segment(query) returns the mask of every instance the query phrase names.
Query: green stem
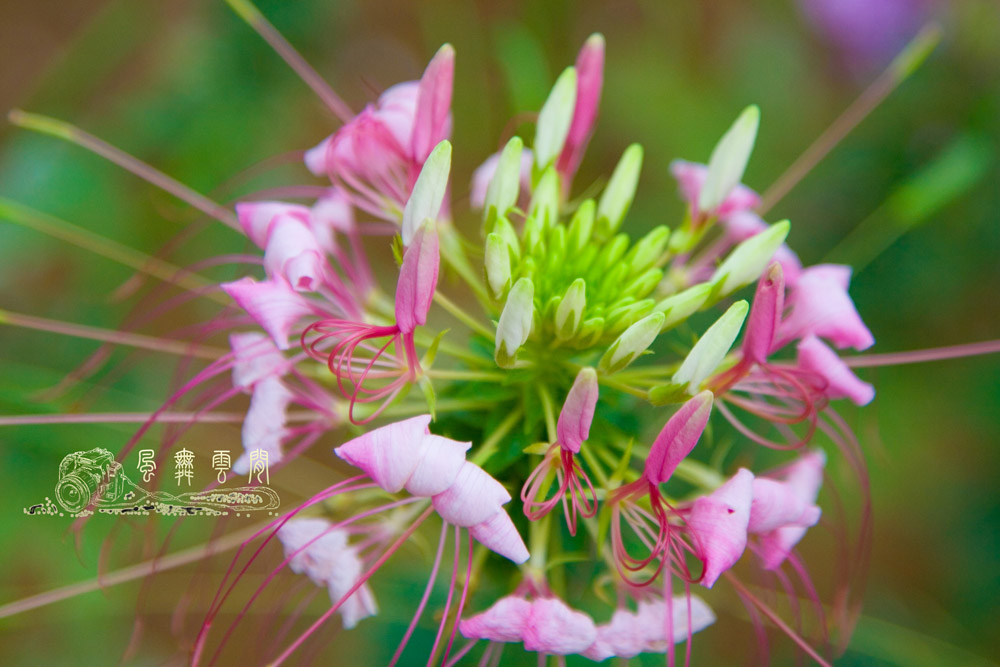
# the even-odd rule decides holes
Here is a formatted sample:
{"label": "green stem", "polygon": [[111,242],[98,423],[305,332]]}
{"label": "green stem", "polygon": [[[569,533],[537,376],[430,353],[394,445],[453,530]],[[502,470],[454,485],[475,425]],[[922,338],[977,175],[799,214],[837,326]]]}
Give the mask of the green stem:
{"label": "green stem", "polygon": [[447,311],[453,316],[475,332],[480,334],[489,339],[494,339],[494,332],[490,331],[487,327],[466,312],[459,306],[445,296],[440,291],[436,291],[433,298],[435,302]]}
{"label": "green stem", "polygon": [[545,419],[549,443],[555,442],[558,438],[554,404],[551,396],[546,385],[540,384],[538,388],[540,398],[542,403]]}
{"label": "green stem", "polygon": [[[517,407],[505,418],[482,444],[478,449],[474,456],[469,460],[474,463],[481,466],[495,453],[501,440],[505,438],[522,417],[523,411],[522,407]],[[491,406],[495,407],[495,402],[490,402]]]}
{"label": "green stem", "polygon": [[462,370],[438,369],[430,369],[423,371],[425,375],[433,379],[452,380],[463,380],[493,382],[499,382],[503,380],[505,376],[500,372],[493,372]]}

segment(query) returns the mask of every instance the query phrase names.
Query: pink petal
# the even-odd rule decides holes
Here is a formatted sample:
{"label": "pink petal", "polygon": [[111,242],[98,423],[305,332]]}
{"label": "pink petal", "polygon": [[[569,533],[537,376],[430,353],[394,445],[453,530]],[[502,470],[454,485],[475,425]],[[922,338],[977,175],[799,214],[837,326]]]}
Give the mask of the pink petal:
{"label": "pink petal", "polygon": [[229,340],[234,360],[232,370],[233,386],[248,390],[259,381],[268,377],[280,377],[286,373],[291,364],[277,348],[268,336],[257,332],[231,334]]}
{"label": "pink petal", "polygon": [[831,399],[847,398],[859,406],[867,405],[874,399],[875,393],[874,386],[859,379],[834,351],[814,336],[808,336],[797,345],[797,360],[799,368],[815,373],[826,381],[825,395]]}
{"label": "pink petal", "polygon": [[591,618],[584,613],[573,610],[557,598],[545,598],[536,600],[532,603],[530,615],[525,625],[523,635],[524,646],[526,650],[549,654],[563,655],[581,653],[591,646],[597,638],[596,628]]}
{"label": "pink petal", "polygon": [[250,240],[260,248],[265,248],[270,234],[271,223],[278,215],[289,215],[305,222],[309,217],[309,209],[303,206],[273,201],[253,201],[237,203],[235,207],[239,223]]}
{"label": "pink petal", "polygon": [[747,322],[746,332],[742,347],[744,358],[755,363],[764,363],[769,355],[773,346],[774,338],[783,314],[784,286],[782,266],[777,262],[772,262],[759,281]]}
{"label": "pink petal", "polygon": [[328,154],[332,141],[334,135],[330,135],[313,148],[306,151],[304,155],[304,162],[308,170],[314,175],[320,177],[328,175],[329,170],[328,165]]}
{"label": "pink petal", "polygon": [[778,346],[793,340],[813,335],[829,339],[837,348],[850,347],[863,351],[875,342],[870,331],[863,322],[847,292],[846,287],[850,271],[849,267],[833,265],[820,265],[803,270],[788,300],[790,313],[780,327],[778,335]]}
{"label": "pink petal", "polygon": [[419,451],[419,462],[405,484],[406,490],[414,496],[429,497],[445,491],[453,484],[465,461],[465,454],[471,446],[471,442],[460,442],[431,434],[423,436],[419,443],[414,442],[409,445]]}
{"label": "pink petal", "polygon": [[[815,508],[811,516],[803,517],[803,522],[809,522],[812,526],[819,518],[819,510],[814,504],[822,483],[826,455],[820,450],[813,450],[802,455],[791,465],[778,472],[775,476],[783,481],[789,491],[805,503]],[[764,568],[769,570],[778,568],[807,531],[807,526],[799,525],[786,525],[762,535],[759,541]]]}
{"label": "pink petal", "polygon": [[567,136],[557,163],[557,170],[565,176],[571,176],[576,172],[593,131],[598,112],[603,83],[605,44],[603,36],[595,33],[585,43],[578,55],[575,65],[577,76],[577,87],[574,113]]}
{"label": "pink petal", "polygon": [[753,482],[753,497],[748,532],[757,534],[770,532],[780,527],[788,525],[809,526],[814,525],[819,517],[819,509],[800,496],[786,483],[763,477],[756,477]]}
{"label": "pink petal", "polygon": [[510,500],[510,496],[501,484],[477,465],[466,461],[449,489],[432,497],[432,504],[439,515],[446,521],[456,526],[470,527],[485,521],[501,510],[501,506]]}
{"label": "pink petal", "polygon": [[412,138],[412,153],[414,161],[418,164],[423,164],[434,147],[450,135],[450,111],[454,73],[454,48],[446,43],[438,51],[428,65],[420,81]]}
{"label": "pink petal", "polygon": [[676,467],[690,452],[696,444],[706,425],[712,408],[713,396],[711,392],[706,390],[690,399],[669,419],[652,445],[645,467],[644,475],[652,484],[658,484],[669,479]]}
{"label": "pink petal", "polygon": [[410,333],[419,325],[424,325],[436,289],[440,259],[437,229],[433,222],[420,225],[410,245],[405,251],[397,285],[395,304],[396,323],[402,333]]}
{"label": "pink petal", "polygon": [[597,626],[597,638],[594,643],[583,652],[584,656],[592,660],[600,662],[610,657],[631,658],[637,656],[645,650],[645,643],[643,635],[643,629],[637,621],[637,615],[624,609],[618,608],[613,614],[610,623]]}
{"label": "pink petal", "polygon": [[[364,566],[355,549],[348,547],[336,554],[333,566],[330,571],[327,581],[328,593],[332,604],[336,604],[345,594],[353,588],[364,572]],[[347,598],[338,610],[341,615],[344,629],[352,629],[362,619],[377,614],[377,607],[373,596],[366,582]]]}
{"label": "pink petal", "polygon": [[282,279],[257,282],[248,276],[238,281],[222,284],[221,288],[269,334],[279,349],[289,349],[288,336],[295,325],[301,318],[314,313],[313,306]]}
{"label": "pink petal", "polygon": [[335,252],[337,244],[334,232],[349,233],[355,229],[355,221],[352,208],[347,197],[340,189],[335,188],[330,190],[328,194],[318,200],[310,210],[309,222],[315,238],[324,251],[329,254]]}
{"label": "pink petal", "polygon": [[485,611],[469,618],[464,619],[459,622],[459,629],[462,635],[469,639],[484,639],[501,642],[522,642],[522,635],[532,609],[532,603],[522,597],[508,596],[500,599]]}
{"label": "pink petal", "polygon": [[[473,208],[482,209],[485,203],[486,194],[490,183],[496,173],[501,153],[497,152],[488,157],[474,172],[471,183],[470,204]],[[533,154],[530,148],[523,148],[521,154],[519,201],[519,206],[527,203],[527,196],[531,190],[531,169],[533,162]]]}
{"label": "pink petal", "polygon": [[558,441],[563,448],[577,454],[580,450],[582,442],[588,439],[591,425],[598,397],[598,382],[596,373],[593,368],[586,367],[579,372],[568,394],[558,419],[557,428]]}
{"label": "pink petal", "polygon": [[286,421],[286,412],[288,405],[294,398],[294,394],[276,377],[270,377],[262,380],[254,386],[249,409],[244,420],[242,431],[242,441],[245,452],[232,466],[232,470],[238,474],[247,474],[250,470],[250,456],[256,449],[266,453],[268,466],[282,460],[281,442],[287,436]]}
{"label": "pink petal", "polygon": [[[672,598],[672,628],[669,634],[671,643],[679,643],[687,639],[689,632],[688,608],[690,604],[690,634],[697,632],[714,623],[715,617],[708,605],[700,598],[694,595],[687,596],[679,595]],[[661,598],[639,602],[635,622],[638,632],[643,640],[643,651],[648,652],[667,652],[668,638],[666,618],[667,606],[665,600]]]}
{"label": "pink petal", "polygon": [[691,207],[695,215],[712,215],[722,218],[728,217],[738,212],[751,210],[760,203],[760,196],[751,189],[741,184],[737,185],[727,196],[715,211],[697,211],[697,204],[707,173],[707,165],[679,160],[674,160],[670,166],[671,173],[678,182],[682,199]]}
{"label": "pink petal", "polygon": [[413,134],[419,94],[419,83],[415,81],[409,81],[396,84],[383,91],[378,100],[375,117],[392,135],[396,144],[411,157],[411,139]]}
{"label": "pink petal", "polygon": [[748,524],[753,493],[753,474],[745,469],[740,469],[735,476],[710,495],[696,499],[685,517],[685,526],[692,536],[697,555],[704,563],[703,585],[710,588],[722,573],[734,565],[742,555],[746,545]]}
{"label": "pink petal", "polygon": [[315,291],[323,284],[327,269],[324,252],[308,224],[300,219],[289,215],[279,214],[271,222],[264,258],[264,268],[270,278],[283,277],[296,291]]}
{"label": "pink petal", "polygon": [[395,493],[401,491],[420,463],[421,455],[421,441],[429,432],[430,415],[421,415],[377,428],[345,443],[334,450],[336,455],[367,473],[375,483],[388,492]]}
{"label": "pink petal", "polygon": [[470,527],[469,531],[472,537],[491,550],[517,564],[525,563],[530,555],[522,539],[506,511],[501,510],[485,521]]}

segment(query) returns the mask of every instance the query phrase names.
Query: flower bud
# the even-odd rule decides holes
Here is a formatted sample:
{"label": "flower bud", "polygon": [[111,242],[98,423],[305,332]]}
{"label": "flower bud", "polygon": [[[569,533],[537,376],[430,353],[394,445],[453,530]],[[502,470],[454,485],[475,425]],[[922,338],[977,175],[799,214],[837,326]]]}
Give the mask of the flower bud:
{"label": "flower bud", "polygon": [[622,331],[650,313],[656,303],[649,299],[644,299],[640,301],[636,301],[633,297],[626,297],[617,302],[620,304],[611,309],[606,316],[608,327],[611,332]]}
{"label": "flower bud", "polygon": [[603,373],[610,374],[623,369],[627,366],[650,346],[660,332],[664,319],[663,314],[657,312],[649,315],[626,329],[611,345],[600,360],[599,367]]}
{"label": "flower bud", "polygon": [[626,256],[624,262],[630,266],[630,275],[637,275],[651,267],[662,255],[666,247],[670,234],[670,229],[662,225],[653,229],[633,246]]}
{"label": "flower bud", "polygon": [[575,344],[579,348],[584,349],[597,344],[604,332],[605,322],[604,317],[593,317],[584,320],[579,330]]}
{"label": "flower bud", "polygon": [[510,368],[514,366],[518,349],[527,341],[532,326],[534,307],[533,303],[534,291],[534,286],[531,280],[527,278],[521,278],[515,284],[508,294],[507,300],[499,320],[496,335],[495,360],[499,367]]}
{"label": "flower bud", "polygon": [[656,268],[651,268],[646,271],[629,282],[622,288],[622,294],[639,298],[645,297],[648,294],[659,284],[663,277],[663,270]]}
{"label": "flower bud", "polygon": [[521,158],[523,143],[520,137],[514,136],[509,140],[501,153],[496,171],[487,189],[483,210],[484,220],[492,216],[503,216],[516,204],[519,192],[521,165]]}
{"label": "flower bud", "polygon": [[619,162],[616,166],[598,204],[597,217],[598,230],[601,235],[608,236],[616,231],[620,226],[634,198],[642,165],[643,155],[643,148],[638,144],[632,144],[624,152]]}
{"label": "flower bud", "polygon": [[506,244],[515,260],[520,258],[521,252],[520,240],[515,229],[506,216],[501,216],[496,219],[491,233],[498,235]]}
{"label": "flower bud", "polygon": [[409,245],[418,227],[427,219],[437,221],[447,188],[451,162],[452,145],[447,141],[442,141],[436,146],[427,159],[414,185],[413,190],[404,208],[401,233],[404,245]]}
{"label": "flower bud", "polygon": [[753,147],[758,129],[760,112],[756,105],[751,105],[745,109],[734,123],[718,142],[711,155],[705,180],[698,199],[698,209],[703,212],[710,212],[717,208],[731,191],[740,183]]}
{"label": "flower bud", "polygon": [[510,286],[511,280],[511,267],[510,252],[507,244],[499,234],[493,233],[487,236],[486,242],[484,263],[487,282],[492,296],[496,299],[501,299]]}
{"label": "flower bud", "polygon": [[588,199],[581,203],[574,214],[569,224],[568,241],[568,248],[573,252],[579,252],[589,243],[593,229],[595,218],[596,205],[593,199]]}
{"label": "flower bud", "polygon": [[563,71],[555,83],[551,92],[539,113],[534,143],[535,175],[538,175],[555,161],[562,149],[568,133],[574,113],[576,98],[576,69],[571,67]]}
{"label": "flower bud", "polygon": [[543,172],[537,185],[532,194],[532,198],[528,213],[528,219],[535,218],[540,229],[546,230],[552,227],[557,222],[559,211],[559,182],[558,175],[554,168],[550,167]]}
{"label": "flower bud", "polygon": [[749,238],[738,245],[715,271],[710,282],[718,285],[716,296],[721,298],[758,279],[771,260],[777,250],[784,241],[788,233],[790,225],[789,221],[785,220],[770,226],[767,230]]}
{"label": "flower bud", "polygon": [[694,346],[672,378],[673,383],[687,385],[689,393],[693,395],[697,393],[702,382],[713,374],[732,346],[748,313],[749,306],[747,301],[742,300],[735,303],[714,323],[707,330]]}
{"label": "flower bud", "polygon": [[656,306],[656,311],[664,313],[665,317],[663,328],[668,329],[682,322],[705,305],[713,290],[713,285],[709,283],[700,283],[660,301]]}
{"label": "flower bud", "polygon": [[556,336],[561,340],[567,340],[573,338],[581,324],[586,303],[586,283],[582,278],[578,278],[568,287],[555,313]]}

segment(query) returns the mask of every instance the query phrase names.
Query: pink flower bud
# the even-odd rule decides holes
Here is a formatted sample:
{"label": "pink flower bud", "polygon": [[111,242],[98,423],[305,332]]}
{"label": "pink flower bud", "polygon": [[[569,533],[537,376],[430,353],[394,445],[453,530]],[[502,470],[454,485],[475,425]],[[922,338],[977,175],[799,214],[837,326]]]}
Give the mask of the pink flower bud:
{"label": "pink flower bud", "polygon": [[764,363],[769,355],[774,343],[774,338],[783,315],[784,285],[782,266],[777,262],[772,262],[759,281],[748,318],[746,330],[742,348],[745,360],[755,363]]}
{"label": "pink flower bud", "polygon": [[450,44],[445,44],[438,51],[428,65],[420,81],[411,140],[413,160],[418,164],[422,164],[436,145],[449,137],[451,128],[450,110],[454,75],[455,50]]}
{"label": "pink flower bud", "polygon": [[578,374],[567,396],[557,422],[557,435],[559,444],[564,448],[574,453],[579,453],[582,442],[588,439],[598,397],[599,388],[596,371],[592,368],[587,367],[582,369]]}
{"label": "pink flower bud", "polygon": [[577,89],[573,116],[568,133],[557,163],[557,170],[565,177],[571,177],[578,168],[594,128],[598,113],[603,83],[603,74],[605,54],[605,43],[602,34],[596,33],[588,38],[578,55],[575,65],[577,76]]}
{"label": "pink flower bud", "polygon": [[713,394],[706,390],[689,399],[667,422],[655,440],[645,464],[644,476],[651,484],[659,484],[669,479],[676,467],[690,452],[696,444],[706,425],[713,405]]}
{"label": "pink flower bud", "polygon": [[415,233],[412,241],[405,252],[398,280],[395,301],[395,314],[397,325],[402,333],[410,333],[419,325],[424,325],[436,289],[440,261],[438,236],[436,226],[432,220],[421,225]]}

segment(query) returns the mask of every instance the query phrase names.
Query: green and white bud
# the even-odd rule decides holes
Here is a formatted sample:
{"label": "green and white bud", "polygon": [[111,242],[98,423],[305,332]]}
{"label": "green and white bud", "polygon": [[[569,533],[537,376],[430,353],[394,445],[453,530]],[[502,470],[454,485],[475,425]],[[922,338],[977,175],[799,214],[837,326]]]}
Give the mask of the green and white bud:
{"label": "green and white bud", "polygon": [[759,124],[760,110],[755,104],[745,109],[716,145],[709,160],[706,177],[698,199],[698,209],[702,211],[711,211],[717,208],[740,182],[744,173],[748,160],[753,148]]}
{"label": "green and white bud", "polygon": [[771,226],[766,230],[740,243],[727,257],[714,273],[710,282],[716,285],[716,297],[721,298],[748,284],[757,281],[771,260],[778,247],[783,243],[789,231],[790,224],[787,219]]}
{"label": "green and white bud", "polygon": [[413,190],[405,206],[402,219],[401,234],[404,245],[408,246],[420,225],[427,219],[436,221],[442,205],[447,188],[451,163],[452,145],[446,140],[439,143],[428,156],[414,185]]}
{"label": "green and white bud", "polygon": [[495,173],[487,188],[484,205],[484,221],[494,217],[505,216],[516,204],[519,193],[521,158],[523,143],[520,137],[514,136],[509,140],[501,153]]}
{"label": "green and white bud", "polygon": [[597,344],[604,332],[605,328],[605,321],[603,317],[592,317],[583,322],[576,337],[575,346],[581,349],[585,349]]}
{"label": "green and white bud", "polygon": [[629,282],[622,289],[622,294],[638,298],[642,298],[652,292],[661,281],[663,277],[663,270],[656,268],[651,268],[646,271]]}
{"label": "green and white bud", "polygon": [[592,199],[587,199],[580,204],[573,216],[569,224],[568,240],[568,249],[572,252],[578,252],[588,245],[592,234],[595,220],[596,210],[596,202]]}
{"label": "green and white bud", "polygon": [[494,299],[501,300],[511,285],[511,265],[510,250],[506,241],[497,233],[488,234],[486,241],[484,262],[486,279],[491,295]]}
{"label": "green and white bud", "polygon": [[712,375],[725,358],[734,342],[748,313],[749,305],[747,301],[742,300],[733,304],[716,322],[712,324],[691,350],[671,380],[673,384],[686,386],[686,391],[692,396],[698,393],[702,382]]}
{"label": "green and white bud", "polygon": [[548,166],[552,165],[562,150],[569,130],[575,109],[577,84],[576,68],[568,67],[558,78],[550,94],[539,113],[534,144],[534,157],[533,182],[537,184],[537,179]]}
{"label": "green and white bud", "polygon": [[530,278],[521,278],[514,285],[509,292],[506,303],[499,319],[495,342],[495,358],[497,365],[503,368],[511,368],[515,365],[517,351],[527,340],[531,331],[534,314],[534,286]]}
{"label": "green and white bud", "polygon": [[559,209],[559,177],[554,167],[550,167],[545,170],[533,192],[527,218],[536,218],[541,224],[541,228],[546,230],[552,227],[558,219]]}
{"label": "green and white bud", "polygon": [[520,258],[521,252],[520,240],[515,229],[506,216],[501,216],[496,219],[491,233],[499,235],[507,245],[511,252],[513,258],[516,260]]}
{"label": "green and white bud", "polygon": [[651,299],[645,299],[637,301],[632,297],[628,297],[621,300],[623,305],[618,305],[611,309],[606,316],[607,322],[607,327],[610,332],[622,331],[650,313],[653,309],[655,302]]}
{"label": "green and white bud", "polygon": [[568,340],[575,336],[583,320],[583,313],[586,306],[586,283],[582,278],[578,278],[568,287],[555,313],[555,325],[557,337],[561,340]]}
{"label": "green and white bud", "polygon": [[625,368],[648,348],[654,341],[660,332],[664,318],[662,313],[654,312],[629,327],[615,340],[602,357],[599,363],[599,368],[603,374],[612,374]]}
{"label": "green and white bud", "polygon": [[643,148],[638,144],[632,144],[624,152],[619,162],[616,166],[599,202],[597,212],[597,226],[599,234],[606,237],[617,231],[629,209],[635,195],[643,159]]}
{"label": "green and white bud", "polygon": [[652,230],[635,244],[628,253],[624,261],[630,266],[630,275],[637,275],[649,269],[664,254],[670,235],[670,229],[666,226],[661,225]]}
{"label": "green and white bud", "polygon": [[668,329],[681,323],[704,306],[712,293],[714,287],[712,283],[700,283],[671,296],[657,303],[655,310],[665,315],[664,330]]}

